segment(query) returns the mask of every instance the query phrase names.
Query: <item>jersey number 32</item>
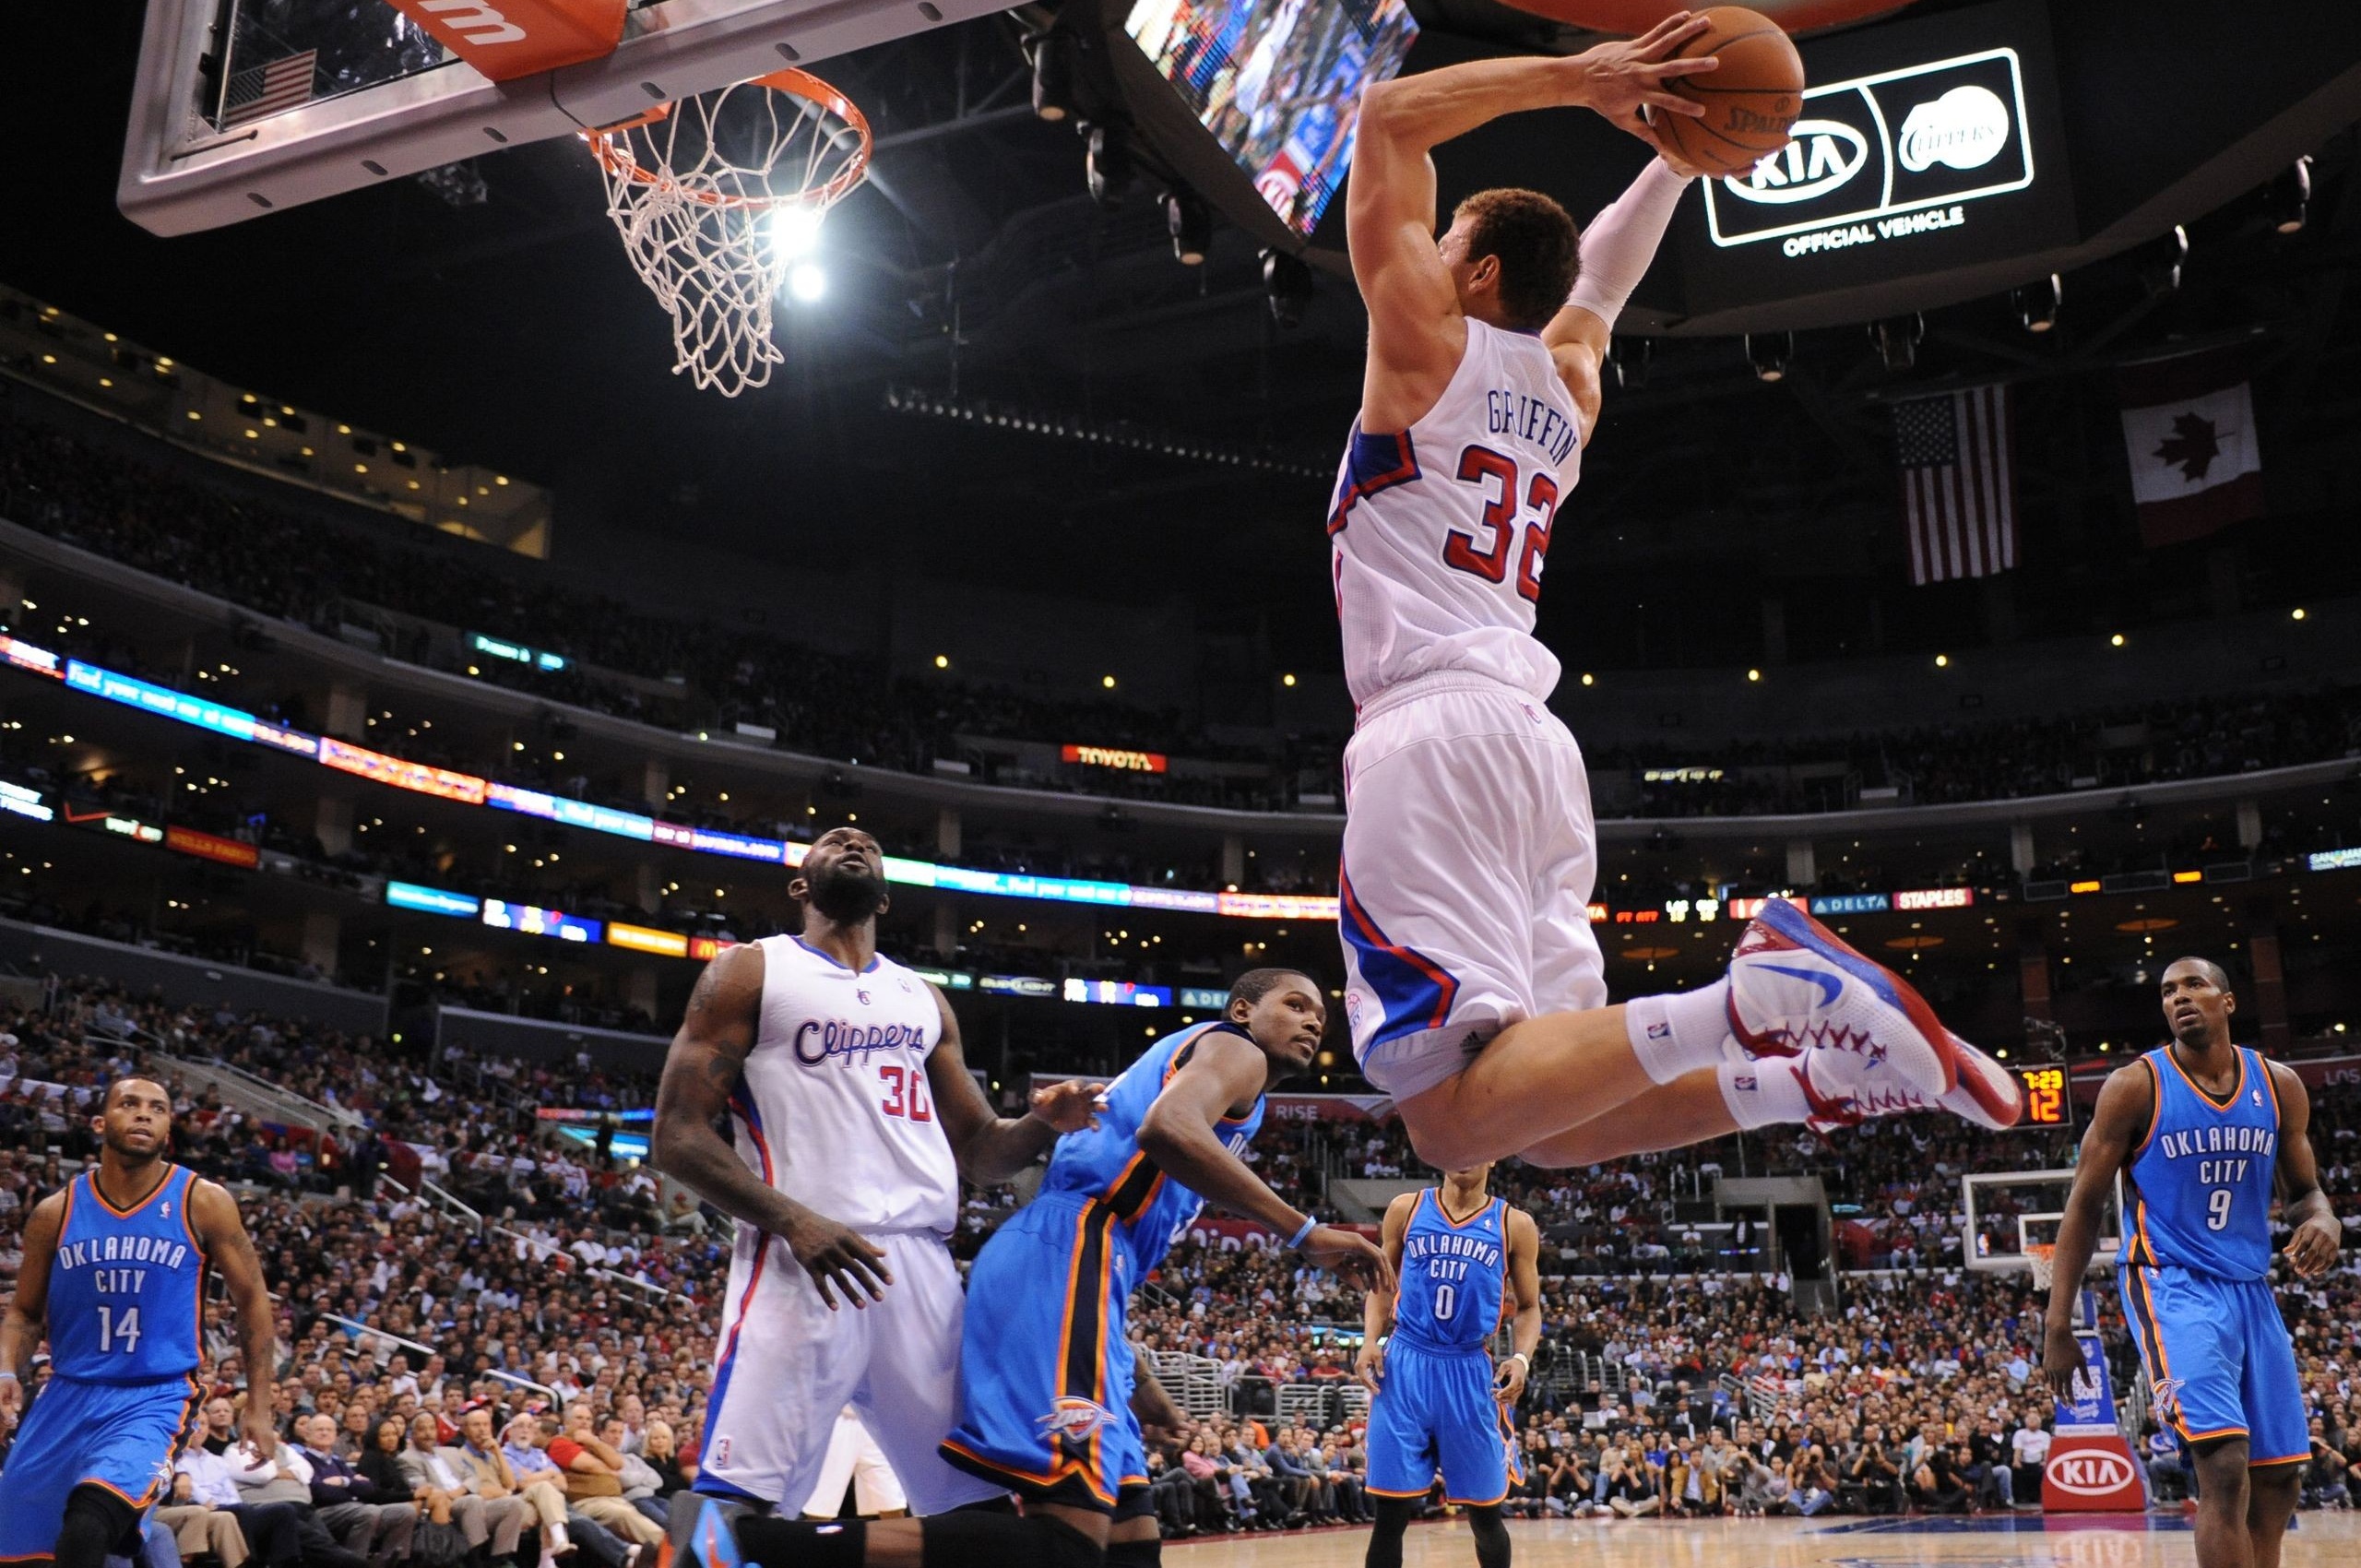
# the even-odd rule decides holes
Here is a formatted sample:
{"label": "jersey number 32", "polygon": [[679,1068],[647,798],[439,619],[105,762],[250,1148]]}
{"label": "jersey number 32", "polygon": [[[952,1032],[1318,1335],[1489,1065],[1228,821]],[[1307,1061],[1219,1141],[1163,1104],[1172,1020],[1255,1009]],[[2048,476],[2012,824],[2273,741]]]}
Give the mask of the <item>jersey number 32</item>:
{"label": "jersey number 32", "polygon": [[1446,537],[1442,556],[1446,564],[1499,585],[1507,579],[1512,548],[1522,539],[1515,564],[1516,590],[1528,600],[1538,603],[1542,566],[1549,543],[1559,495],[1553,476],[1536,471],[1521,487],[1519,467],[1513,459],[1482,445],[1471,445],[1461,453],[1456,479],[1478,485],[1486,495],[1479,528],[1485,537],[1453,529]]}

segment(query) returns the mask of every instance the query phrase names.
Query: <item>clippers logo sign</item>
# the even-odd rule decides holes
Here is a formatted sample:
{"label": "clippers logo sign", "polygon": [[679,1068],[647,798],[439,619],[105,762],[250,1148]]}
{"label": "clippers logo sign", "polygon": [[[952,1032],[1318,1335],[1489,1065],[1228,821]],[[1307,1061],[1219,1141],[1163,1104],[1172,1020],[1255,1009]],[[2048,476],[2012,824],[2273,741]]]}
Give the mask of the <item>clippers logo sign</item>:
{"label": "clippers logo sign", "polygon": [[1706,184],[1709,236],[1718,248],[1774,242],[1790,258],[1960,227],[1975,200],[2030,187],[2035,172],[2027,135],[2022,66],[2015,50],[2002,48],[1808,89],[1790,144],[1743,173]]}

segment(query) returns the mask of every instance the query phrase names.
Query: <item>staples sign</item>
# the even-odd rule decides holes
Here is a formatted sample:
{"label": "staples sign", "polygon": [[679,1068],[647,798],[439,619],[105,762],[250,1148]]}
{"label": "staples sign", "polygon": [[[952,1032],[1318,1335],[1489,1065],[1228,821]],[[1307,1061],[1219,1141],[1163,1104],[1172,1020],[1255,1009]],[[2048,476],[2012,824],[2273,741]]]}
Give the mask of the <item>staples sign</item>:
{"label": "staples sign", "polygon": [[1789,258],[1847,249],[1964,226],[1977,199],[2029,187],[2035,174],[2027,135],[2022,65],[2014,49],[2000,48],[1809,88],[1789,143],[1746,172],[1706,184],[1709,236],[1717,248],[1774,242]]}

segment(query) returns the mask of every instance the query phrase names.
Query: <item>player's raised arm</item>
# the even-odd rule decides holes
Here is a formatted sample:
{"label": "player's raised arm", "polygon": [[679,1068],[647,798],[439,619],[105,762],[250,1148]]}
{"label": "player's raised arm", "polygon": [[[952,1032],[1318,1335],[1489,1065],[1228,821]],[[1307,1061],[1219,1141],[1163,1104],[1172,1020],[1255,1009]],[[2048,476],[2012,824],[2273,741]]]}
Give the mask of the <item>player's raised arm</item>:
{"label": "player's raised arm", "polygon": [[2275,1176],[2281,1200],[2295,1232],[2284,1253],[2299,1277],[2313,1277],[2332,1265],[2342,1241],[2341,1225],[2318,1179],[2315,1156],[2308,1134],[2308,1092],[2296,1073],[2279,1063],[2265,1063],[2279,1104],[2280,1126]]}
{"label": "player's raised arm", "polygon": [[1375,1395],[1383,1377],[1383,1348],[1381,1342],[1394,1325],[1398,1296],[1398,1283],[1405,1236],[1419,1199],[1418,1192],[1398,1194],[1389,1205],[1382,1222],[1380,1249],[1394,1277],[1373,1286],[1364,1294],[1364,1341],[1354,1364],[1357,1378]]}
{"label": "player's raised arm", "polygon": [[958,1020],[940,989],[930,984],[943,1025],[939,1041],[927,1059],[927,1073],[935,1108],[963,1178],[982,1184],[1007,1181],[1029,1165],[1061,1134],[1097,1126],[1095,1103],[1106,1087],[1100,1083],[1069,1079],[1035,1092],[1026,1115],[1014,1118],[996,1117],[967,1067]]}
{"label": "player's raised arm", "polygon": [[1347,202],[1347,240],[1354,273],[1371,322],[1362,411],[1363,427],[1376,434],[1405,429],[1427,412],[1450,381],[1466,340],[1450,267],[1498,268],[1498,258],[1446,256],[1436,245],[1436,178],[1430,149],[1504,114],[1542,108],[1588,106],[1630,128],[1642,103],[1664,113],[1702,114],[1703,106],[1666,89],[1667,79],[1714,68],[1711,56],[1681,61],[1669,56],[1709,24],[1684,12],[1674,15],[1637,40],[1603,44],[1580,55],[1470,62],[1370,86],[1361,97]]}
{"label": "player's raised arm", "polygon": [[1508,1208],[1503,1228],[1507,1254],[1507,1285],[1516,1307],[1512,1327],[1513,1353],[1497,1370],[1494,1391],[1502,1404],[1513,1407],[1522,1395],[1541,1335],[1543,1315],[1542,1295],[1537,1265],[1540,1238],[1537,1224],[1530,1214],[1519,1209]]}
{"label": "player's raised arm", "polygon": [[22,1406],[22,1379],[34,1348],[42,1342],[45,1325],[49,1276],[62,1229],[66,1195],[55,1192],[36,1206],[25,1225],[16,1287],[5,1313],[0,1315],[0,1416],[14,1415]]}
{"label": "player's raised arm", "polygon": [[240,1348],[247,1377],[246,1400],[240,1415],[244,1442],[257,1457],[267,1457],[276,1451],[274,1386],[278,1358],[276,1313],[259,1260],[233,1198],[222,1186],[211,1181],[195,1180],[189,1183],[186,1199],[190,1219],[210,1265],[220,1274],[235,1311]]}
{"label": "player's raised arm", "polygon": [[1164,1087],[1140,1124],[1139,1147],[1165,1174],[1215,1205],[1258,1222],[1280,1235],[1304,1238],[1298,1245],[1312,1261],[1358,1285],[1393,1286],[1393,1272],[1374,1246],[1351,1229],[1315,1224],[1279,1197],[1214,1133],[1215,1126],[1228,1114],[1243,1114],[1264,1092],[1270,1068],[1264,1055],[1245,1038],[1217,1028],[1200,1036],[1188,1060]]}
{"label": "player's raised arm", "polygon": [[2052,1286],[2045,1321],[2044,1372],[2061,1397],[2070,1397],[2073,1378],[2084,1370],[2084,1359],[2073,1330],[2073,1307],[2097,1241],[2106,1194],[2151,1124],[2156,1110],[2154,1073],[2143,1062],[2113,1072],[2105,1084],[2091,1122],[2081,1141],[2073,1184],[2066,1200],[2052,1258]]}
{"label": "player's raised arm", "polygon": [[1648,269],[1684,191],[1695,174],[1663,149],[1616,201],[1597,214],[1580,235],[1575,284],[1566,304],[1543,330],[1542,338],[1576,395],[1586,426],[1596,426],[1599,397],[1598,369],[1608,352],[1615,321]]}
{"label": "player's raised arm", "polygon": [[758,1177],[714,1126],[727,1111],[758,1028],[766,966],[761,947],[748,944],[726,949],[708,964],[696,984],[666,1059],[658,1090],[650,1162],[731,1216],[785,1241],[833,1311],[839,1291],[858,1308],[878,1299],[892,1281],[882,1250],[848,1228],[792,1200]]}

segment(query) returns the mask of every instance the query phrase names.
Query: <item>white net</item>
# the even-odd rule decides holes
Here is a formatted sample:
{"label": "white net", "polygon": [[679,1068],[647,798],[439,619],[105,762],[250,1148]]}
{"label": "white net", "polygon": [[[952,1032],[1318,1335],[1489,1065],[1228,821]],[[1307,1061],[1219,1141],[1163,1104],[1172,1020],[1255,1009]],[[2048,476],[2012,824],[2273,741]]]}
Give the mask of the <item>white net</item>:
{"label": "white net", "polygon": [[2054,1243],[2032,1243],[2025,1247],[2024,1253],[2029,1268],[2033,1287],[2038,1291],[2046,1292],[2051,1288],[2053,1277]]}
{"label": "white net", "polygon": [[805,72],[785,70],[666,106],[638,120],[585,134],[605,177],[609,210],[635,268],[672,318],[677,372],[728,397],[764,384],[785,356],[773,339],[774,308],[782,290],[815,298],[825,281],[811,254],[827,209],[861,182],[867,171],[872,141],[865,117],[840,92]]}

